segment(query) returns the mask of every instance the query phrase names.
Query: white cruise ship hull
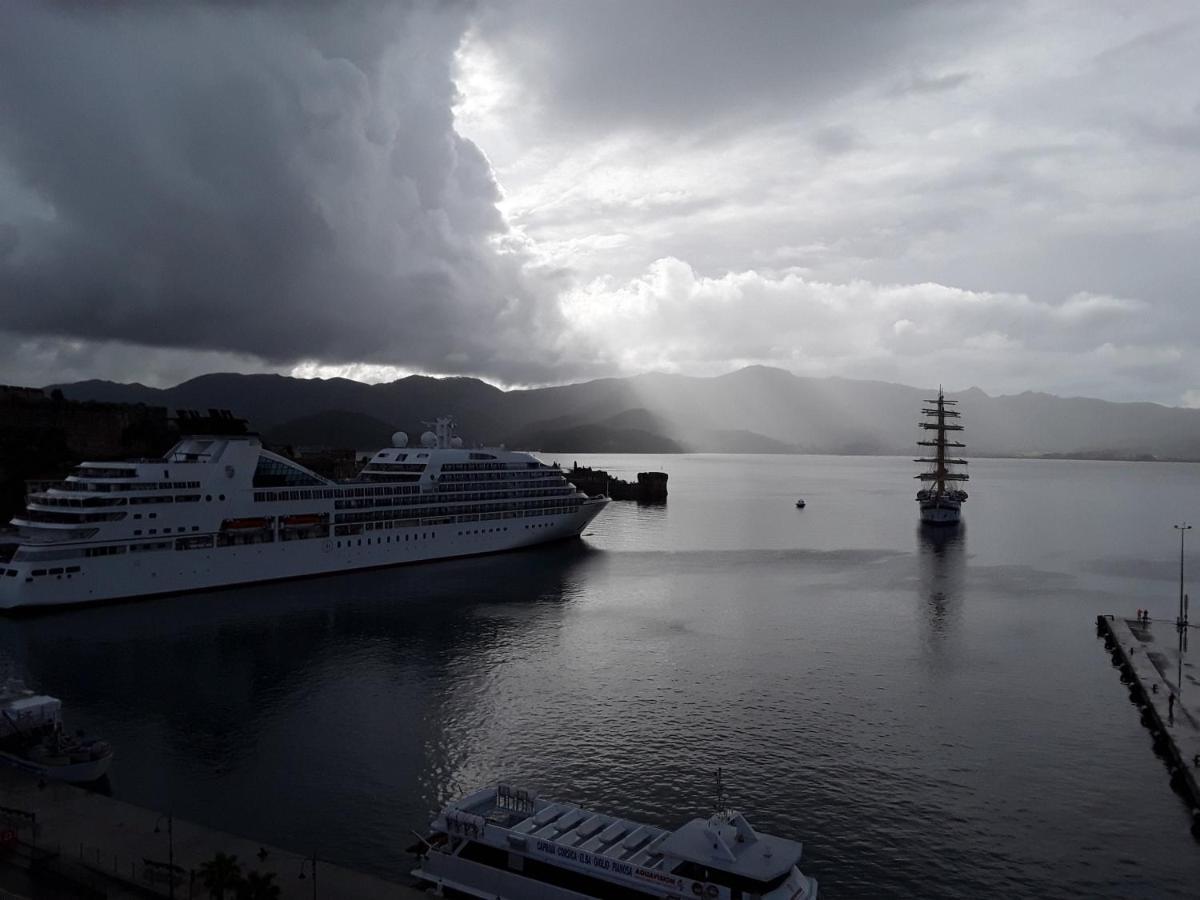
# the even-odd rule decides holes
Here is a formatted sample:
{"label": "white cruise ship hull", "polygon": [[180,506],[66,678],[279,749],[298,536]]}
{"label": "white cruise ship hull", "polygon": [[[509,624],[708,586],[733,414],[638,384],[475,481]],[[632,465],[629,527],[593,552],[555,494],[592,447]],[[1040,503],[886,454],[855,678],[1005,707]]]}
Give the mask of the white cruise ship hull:
{"label": "white cruise ship hull", "polygon": [[311,540],[277,541],[197,550],[88,558],[78,572],[31,578],[0,578],[0,610],[62,606],[200,591],[225,587],[502,552],[577,537],[608,502],[607,498],[592,498],[572,512],[531,517],[378,529],[359,535]]}

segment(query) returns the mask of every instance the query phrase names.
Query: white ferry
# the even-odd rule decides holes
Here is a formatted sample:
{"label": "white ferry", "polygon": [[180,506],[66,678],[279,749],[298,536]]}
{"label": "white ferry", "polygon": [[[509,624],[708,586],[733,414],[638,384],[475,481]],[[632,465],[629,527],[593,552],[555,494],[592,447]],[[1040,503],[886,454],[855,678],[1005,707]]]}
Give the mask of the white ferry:
{"label": "white ferry", "polygon": [[63,482],[30,494],[25,511],[12,520],[17,539],[0,548],[0,610],[75,604],[171,593],[504,551],[577,536],[610,500],[578,492],[559,469],[521,451],[464,448],[449,418],[441,418],[414,448],[402,431],[393,436],[393,446],[376,452],[353,481],[333,482],[263,447],[259,437],[245,433],[244,423],[227,413],[190,419],[194,429],[160,459],[122,462],[84,462]]}
{"label": "white ferry", "polygon": [[696,900],[816,900],[818,883],[798,870],[803,845],[795,841],[756,833],[742,814],[726,810],[671,831],[551,801],[502,784],[475,792],[443,809],[431,825],[431,834],[418,846],[422,861],[412,874],[438,891],[494,900]]}
{"label": "white ferry", "polygon": [[0,685],[0,761],[35,775],[73,783],[87,783],[99,780],[107,773],[113,754],[111,746],[100,740],[68,735],[64,730],[61,715],[61,703],[57,698],[36,694],[17,682]]}

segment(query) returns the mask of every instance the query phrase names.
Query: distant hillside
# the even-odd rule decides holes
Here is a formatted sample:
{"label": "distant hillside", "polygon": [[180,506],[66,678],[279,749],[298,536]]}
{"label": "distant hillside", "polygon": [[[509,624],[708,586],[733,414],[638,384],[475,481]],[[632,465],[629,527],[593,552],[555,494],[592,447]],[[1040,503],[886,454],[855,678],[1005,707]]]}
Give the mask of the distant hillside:
{"label": "distant hillside", "polygon": [[641,452],[676,453],[684,451],[678,442],[661,434],[662,422],[647,410],[640,408],[626,411],[601,422],[591,423],[578,422],[575,416],[568,415],[546,422],[535,423],[511,435],[508,442],[513,446],[540,449],[548,452],[579,451],[581,447],[596,452],[637,453]]}
{"label": "distant hillside", "polygon": [[375,449],[389,444],[393,433],[397,430],[387,422],[366,414],[336,410],[329,410],[291,420],[270,428],[263,433],[264,439],[271,444],[295,446],[319,446],[358,449]]}
{"label": "distant hillside", "polygon": [[[265,434],[318,435],[341,440],[315,441],[348,447],[381,432],[387,422],[414,435],[425,429],[421,422],[452,413],[467,443],[495,443],[555,450],[652,452],[705,451],[907,454],[913,452],[920,407],[933,390],[881,382],[800,377],[783,370],[757,366],[710,378],[653,374],[529,390],[504,391],[475,379],[414,376],[386,384],[369,385],[344,379],[306,380],[274,375],[209,374],[166,390],[96,381],[59,385],[68,398],[139,402],[176,408],[230,408]],[[950,397],[961,401],[969,455],[1027,456],[1060,455],[1133,459],[1146,457],[1200,460],[1200,411],[1144,403],[1119,403],[1035,393],[994,397],[974,388]],[[331,410],[348,415],[337,422],[326,417]]]}

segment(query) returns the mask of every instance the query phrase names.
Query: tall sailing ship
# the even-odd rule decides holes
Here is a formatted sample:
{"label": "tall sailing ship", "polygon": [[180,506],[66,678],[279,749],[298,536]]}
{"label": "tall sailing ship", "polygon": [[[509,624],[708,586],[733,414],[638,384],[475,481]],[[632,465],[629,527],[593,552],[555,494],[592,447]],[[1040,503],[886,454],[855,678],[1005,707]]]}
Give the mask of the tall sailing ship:
{"label": "tall sailing ship", "polygon": [[966,491],[953,485],[969,480],[966,472],[952,471],[951,467],[968,465],[965,459],[949,457],[946,451],[965,447],[960,441],[948,439],[947,432],[961,432],[964,426],[954,421],[960,418],[960,412],[949,407],[957,406],[957,401],[946,399],[940,386],[937,399],[924,401],[930,405],[921,410],[926,419],[918,423],[920,428],[933,433],[931,440],[918,441],[918,446],[934,448],[931,456],[916,458],[915,462],[930,464],[930,469],[915,476],[927,485],[917,492],[916,500],[920,505],[920,521],[931,524],[957,524],[961,517],[961,506],[968,496]]}
{"label": "tall sailing ship", "polygon": [[451,418],[438,419],[413,448],[402,431],[393,436],[393,446],[377,451],[352,481],[333,481],[265,448],[257,435],[247,433],[243,422],[228,413],[181,418],[182,439],[160,459],[81,463],[64,481],[30,493],[26,510],[14,517],[15,541],[0,541],[0,610],[73,604],[188,591],[497,552],[578,536],[610,499],[586,495],[569,482],[557,464],[547,465],[530,454],[499,448],[467,448],[454,434]]}

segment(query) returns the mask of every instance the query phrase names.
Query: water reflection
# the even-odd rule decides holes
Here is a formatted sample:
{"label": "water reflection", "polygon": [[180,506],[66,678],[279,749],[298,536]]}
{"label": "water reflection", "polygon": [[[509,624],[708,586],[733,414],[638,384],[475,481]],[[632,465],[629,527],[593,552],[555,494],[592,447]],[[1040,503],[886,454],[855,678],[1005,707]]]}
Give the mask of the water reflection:
{"label": "water reflection", "polygon": [[929,642],[939,644],[950,632],[959,615],[964,594],[966,543],[966,525],[962,523],[955,526],[918,526],[919,594],[924,598]]}
{"label": "water reflection", "polygon": [[[526,552],[93,608],[0,622],[0,667],[63,699],[69,720],[103,732],[119,747],[112,776],[119,795],[160,808],[169,802],[205,821],[207,807],[228,817],[238,794],[294,795],[299,784],[308,792],[282,804],[296,815],[316,815],[339,804],[329,795],[373,785],[382,793],[419,797],[414,774],[440,768],[425,755],[440,744],[441,714],[451,684],[462,684],[464,671],[487,671],[496,646],[517,654],[528,635],[552,641],[565,605],[578,595],[583,571],[602,554],[577,541]],[[279,812],[273,822],[262,822],[265,833],[278,832]],[[243,814],[258,817],[248,798]]]}

